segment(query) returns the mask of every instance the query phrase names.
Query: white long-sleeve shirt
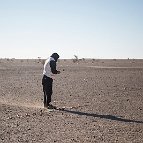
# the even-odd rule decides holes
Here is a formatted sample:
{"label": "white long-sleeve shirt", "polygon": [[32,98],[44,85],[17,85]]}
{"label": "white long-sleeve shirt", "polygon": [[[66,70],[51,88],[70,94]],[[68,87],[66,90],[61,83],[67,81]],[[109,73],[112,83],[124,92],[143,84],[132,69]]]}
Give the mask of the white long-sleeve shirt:
{"label": "white long-sleeve shirt", "polygon": [[56,62],[54,58],[53,57],[49,57],[45,62],[44,66],[43,75],[46,75],[48,77],[53,78],[54,74],[57,74],[56,66]]}

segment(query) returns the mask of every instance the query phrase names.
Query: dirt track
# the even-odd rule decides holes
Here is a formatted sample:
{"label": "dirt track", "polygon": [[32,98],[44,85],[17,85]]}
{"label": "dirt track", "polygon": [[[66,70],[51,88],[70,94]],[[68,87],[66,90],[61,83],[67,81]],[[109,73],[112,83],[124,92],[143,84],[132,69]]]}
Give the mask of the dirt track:
{"label": "dirt track", "polygon": [[58,64],[58,68],[62,74],[55,76],[54,83],[53,104],[59,107],[66,107],[66,111],[59,111],[57,110],[50,112],[43,108],[43,96],[41,82],[43,66],[38,60],[0,60],[0,136],[0,143],[52,143],[56,142],[59,143],[72,143],[76,142],[85,143],[143,143],[143,65],[143,60],[89,60],[81,61],[78,63],[73,63],[72,60],[61,60]]}

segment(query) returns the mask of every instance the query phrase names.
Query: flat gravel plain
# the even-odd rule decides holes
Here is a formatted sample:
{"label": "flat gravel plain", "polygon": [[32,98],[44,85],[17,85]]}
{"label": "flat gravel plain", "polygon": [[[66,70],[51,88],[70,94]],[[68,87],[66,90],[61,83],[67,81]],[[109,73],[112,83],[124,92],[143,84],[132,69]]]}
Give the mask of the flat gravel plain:
{"label": "flat gravel plain", "polygon": [[54,110],[51,112],[48,110],[43,108],[43,95],[41,82],[43,67],[42,60],[32,59],[23,60],[13,59],[0,59],[0,143],[76,143],[143,143],[143,60],[139,59],[128,59],[124,60],[114,59],[107,60],[93,59],[83,59],[73,63],[73,60],[59,60],[57,64],[57,69],[61,71],[61,74],[54,76],[53,87],[52,104],[60,108],[65,107],[65,110]]}

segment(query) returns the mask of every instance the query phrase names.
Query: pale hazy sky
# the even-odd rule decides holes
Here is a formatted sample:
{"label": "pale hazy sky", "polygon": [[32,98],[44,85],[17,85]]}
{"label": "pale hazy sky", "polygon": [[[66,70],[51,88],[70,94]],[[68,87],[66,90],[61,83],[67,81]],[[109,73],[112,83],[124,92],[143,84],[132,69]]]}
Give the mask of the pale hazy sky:
{"label": "pale hazy sky", "polygon": [[52,54],[52,52],[58,52],[62,58],[73,58],[75,54],[80,58],[143,58],[143,0],[0,0],[0,58],[35,58],[39,57],[46,58]]}

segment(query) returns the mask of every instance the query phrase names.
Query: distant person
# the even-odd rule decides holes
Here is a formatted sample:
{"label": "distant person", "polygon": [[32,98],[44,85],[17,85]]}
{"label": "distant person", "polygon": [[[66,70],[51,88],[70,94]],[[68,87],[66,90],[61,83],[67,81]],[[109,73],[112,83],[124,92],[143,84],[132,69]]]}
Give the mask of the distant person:
{"label": "distant person", "polygon": [[57,71],[56,66],[57,61],[59,57],[60,56],[56,53],[53,53],[45,62],[44,66],[43,75],[42,81],[44,96],[44,107],[50,109],[55,109],[56,107],[51,104],[50,105],[51,99],[52,93],[53,93],[52,89],[53,79],[54,74],[60,74],[60,71]]}

